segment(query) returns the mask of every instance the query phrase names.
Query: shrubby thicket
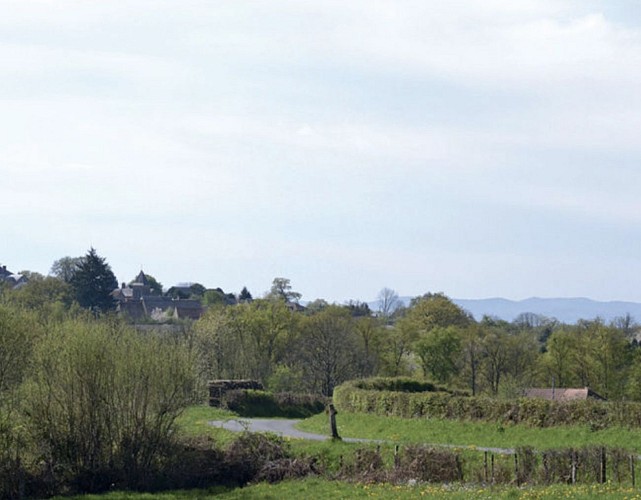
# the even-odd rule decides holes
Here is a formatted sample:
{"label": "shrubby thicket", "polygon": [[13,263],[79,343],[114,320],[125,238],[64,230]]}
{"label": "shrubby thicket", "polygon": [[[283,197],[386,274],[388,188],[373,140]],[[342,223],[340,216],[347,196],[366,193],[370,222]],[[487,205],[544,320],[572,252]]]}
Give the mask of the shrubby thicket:
{"label": "shrubby thicket", "polygon": [[0,466],[0,497],[27,495],[38,496],[67,491],[101,491],[113,485],[143,486],[170,457],[174,445],[176,417],[194,398],[195,377],[193,352],[171,339],[149,334],[143,336],[116,319],[110,318],[97,319],[71,316],[44,324],[33,313],[6,305],[0,307]]}

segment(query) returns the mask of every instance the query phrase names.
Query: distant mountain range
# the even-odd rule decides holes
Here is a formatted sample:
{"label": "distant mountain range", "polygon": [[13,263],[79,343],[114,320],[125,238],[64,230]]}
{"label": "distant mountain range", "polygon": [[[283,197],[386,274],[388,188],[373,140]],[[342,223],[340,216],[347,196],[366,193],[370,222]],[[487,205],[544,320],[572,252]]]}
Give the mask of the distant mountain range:
{"label": "distant mountain range", "polygon": [[[629,313],[636,321],[641,321],[641,303],[620,301],[603,302],[584,298],[533,298],[517,301],[500,298],[478,299],[451,299],[459,306],[472,314],[476,320],[480,320],[484,315],[493,316],[508,321],[512,321],[520,314],[525,312],[538,314],[570,324],[575,323],[580,319],[592,320],[598,317],[608,322],[618,317],[622,317]],[[410,303],[411,297],[402,297],[401,299],[406,305]],[[369,305],[374,310],[378,309],[378,304],[374,302]]]}

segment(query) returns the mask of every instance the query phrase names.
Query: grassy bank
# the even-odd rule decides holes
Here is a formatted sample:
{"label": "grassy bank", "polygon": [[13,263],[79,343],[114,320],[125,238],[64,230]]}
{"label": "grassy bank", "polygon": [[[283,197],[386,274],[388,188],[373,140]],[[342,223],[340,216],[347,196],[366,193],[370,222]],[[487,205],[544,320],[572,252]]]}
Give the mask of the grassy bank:
{"label": "grassy bank", "polygon": [[[406,419],[395,417],[384,417],[370,414],[350,413],[342,412],[337,417],[339,432],[343,437],[358,437],[402,443],[452,444],[467,448],[473,446],[512,448],[523,446],[531,446],[540,450],[555,448],[578,447],[593,445],[603,445],[622,448],[641,453],[641,441],[638,430],[632,430],[619,427],[613,427],[601,430],[593,430],[588,426],[561,426],[542,429],[518,425],[508,425],[504,426],[494,423],[461,421],[434,419]],[[323,434],[328,434],[329,429],[326,415],[320,414],[303,421],[298,426],[301,430]]]}

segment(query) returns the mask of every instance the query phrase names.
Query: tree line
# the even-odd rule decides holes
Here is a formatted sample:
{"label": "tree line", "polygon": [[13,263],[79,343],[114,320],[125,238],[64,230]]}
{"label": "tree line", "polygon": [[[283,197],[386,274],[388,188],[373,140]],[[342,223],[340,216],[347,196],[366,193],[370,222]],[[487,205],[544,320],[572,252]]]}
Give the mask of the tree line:
{"label": "tree line", "polygon": [[574,325],[562,324],[552,319],[526,313],[509,322],[489,317],[476,321],[443,293],[430,293],[414,299],[408,307],[397,307],[385,314],[365,313],[363,305],[337,305],[315,300],[304,312],[293,312],[284,301],[266,298],[230,307],[211,308],[194,326],[193,336],[204,364],[201,368],[210,378],[256,378],[275,390],[304,390],[331,395],[335,386],[349,379],[371,376],[415,376],[476,394],[517,398],[527,387],[590,387],[607,398],[641,400],[641,354],[630,323],[625,328],[620,320],[607,325],[600,319],[581,321]]}
{"label": "tree line", "polygon": [[[477,321],[442,293],[430,293],[414,298],[406,308],[392,289],[384,288],[379,294],[377,311],[371,311],[366,303],[331,304],[320,298],[302,307],[298,304],[301,296],[286,278],[275,278],[270,291],[261,298],[254,298],[246,288],[237,296],[199,286],[192,293],[209,307],[201,320],[184,325],[180,340],[195,354],[200,380],[254,378],[275,391],[301,391],[330,395],[338,384],[354,378],[373,376],[415,376],[476,394],[510,397],[518,396],[527,387],[589,387],[608,399],[641,400],[641,355],[636,338],[637,326],[632,317],[619,318],[608,324],[599,319],[583,320],[571,325],[530,313],[523,313],[511,322],[489,317]],[[91,249],[83,258],[62,258],[55,262],[49,278],[35,276],[18,290],[3,290],[0,296],[1,303],[32,311],[45,323],[90,311],[96,317],[108,314],[114,304],[110,294],[118,285],[107,261]],[[162,294],[162,285],[152,277],[152,288]]]}

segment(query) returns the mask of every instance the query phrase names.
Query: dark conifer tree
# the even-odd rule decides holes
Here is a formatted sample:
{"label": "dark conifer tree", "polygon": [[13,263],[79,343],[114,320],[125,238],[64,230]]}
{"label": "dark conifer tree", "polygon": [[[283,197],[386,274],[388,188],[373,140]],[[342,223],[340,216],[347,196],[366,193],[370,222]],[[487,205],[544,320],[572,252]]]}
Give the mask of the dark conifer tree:
{"label": "dark conifer tree", "polygon": [[80,306],[90,309],[97,314],[106,312],[115,308],[116,303],[111,294],[118,287],[118,283],[115,276],[105,258],[99,256],[93,247],[89,251],[78,264],[71,280],[71,284],[75,292],[76,299]]}
{"label": "dark conifer tree", "polygon": [[243,288],[240,293],[238,299],[241,302],[248,302],[252,301],[253,298],[251,294],[248,290],[247,287],[243,287]]}

